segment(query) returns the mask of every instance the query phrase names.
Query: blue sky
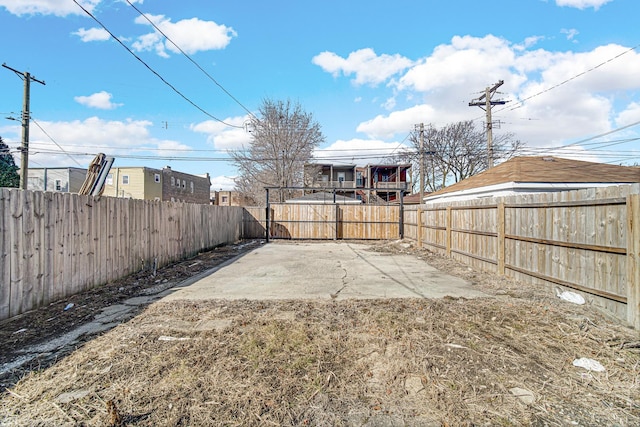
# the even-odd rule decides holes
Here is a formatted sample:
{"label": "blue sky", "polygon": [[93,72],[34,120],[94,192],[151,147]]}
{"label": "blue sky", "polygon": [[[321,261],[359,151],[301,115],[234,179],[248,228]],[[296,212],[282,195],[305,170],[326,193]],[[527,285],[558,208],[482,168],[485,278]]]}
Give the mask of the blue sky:
{"label": "blue sky", "polygon": [[[31,84],[31,167],[86,166],[99,151],[116,157],[115,166],[171,167],[175,170],[197,174],[210,173],[213,189],[231,189],[236,172],[225,151],[248,144],[251,136],[242,128],[250,112],[256,112],[265,98],[296,101],[320,123],[326,140],[316,154],[318,159],[340,156],[346,163],[367,164],[373,154],[387,155],[402,146],[415,125],[421,122],[439,127],[461,120],[476,120],[482,126],[484,111],[467,105],[487,87],[503,79],[499,97],[511,102],[493,110],[494,120],[501,121],[499,132],[510,132],[527,145],[527,154],[547,154],[613,163],[640,163],[640,94],[640,30],[637,23],[640,7],[638,0],[395,0],[252,1],[154,0],[129,0],[208,74],[186,58],[125,0],[76,0],[145,63],[141,63],[72,0],[0,0],[0,62],[46,82]],[[20,122],[5,117],[19,118],[22,106],[23,82],[7,68],[0,68],[0,134],[14,151],[19,165]],[[149,67],[179,91],[188,101],[160,80]]]}

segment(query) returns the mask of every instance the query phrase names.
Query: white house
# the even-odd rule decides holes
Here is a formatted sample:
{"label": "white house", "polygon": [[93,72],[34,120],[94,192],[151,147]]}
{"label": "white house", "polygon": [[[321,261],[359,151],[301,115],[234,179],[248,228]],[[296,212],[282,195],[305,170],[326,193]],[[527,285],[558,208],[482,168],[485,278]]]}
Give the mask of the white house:
{"label": "white house", "polygon": [[581,161],[548,156],[537,157],[516,157],[490,169],[425,196],[424,200],[427,204],[458,201],[487,197],[498,197],[529,193],[553,192],[636,183],[640,182],[640,168]]}

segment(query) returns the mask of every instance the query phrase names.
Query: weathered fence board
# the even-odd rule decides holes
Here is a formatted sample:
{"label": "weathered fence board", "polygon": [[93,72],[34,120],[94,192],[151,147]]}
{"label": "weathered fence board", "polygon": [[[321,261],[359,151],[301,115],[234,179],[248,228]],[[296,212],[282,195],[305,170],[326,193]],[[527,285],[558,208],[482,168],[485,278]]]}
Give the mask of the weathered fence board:
{"label": "weathered fence board", "polygon": [[[589,190],[530,195],[428,206],[405,206],[402,219],[399,206],[301,205],[273,204],[270,211],[270,237],[301,239],[397,239],[403,222],[405,237],[421,241],[422,246],[480,268],[511,276],[523,282],[557,285],[581,292],[594,304],[640,329],[640,220],[639,185]],[[0,320],[87,288],[109,282],[139,269],[160,266],[216,245],[244,238],[264,238],[267,228],[265,208],[237,208],[70,195],[0,189],[0,281]]]}
{"label": "weathered fence board", "polygon": [[24,191],[15,189],[0,189],[0,320],[17,315],[92,287],[104,284],[144,268],[152,268],[155,259],[158,267],[215,246],[239,240],[241,236],[243,208],[174,203],[164,203],[130,199],[120,199],[108,197],[97,198],[72,194]]}
{"label": "weathered fence board", "polygon": [[[9,284],[11,279],[10,274],[10,244],[9,219],[10,215],[9,196],[8,190],[0,189],[0,277],[0,283],[5,284]],[[4,285],[0,287],[0,319],[8,318],[11,315],[9,310],[11,295],[10,297],[11,286]]]}
{"label": "weathered fence board", "polygon": [[[396,205],[356,205],[334,204],[270,204],[269,237],[277,239],[321,239],[325,240],[344,239],[356,240],[377,239],[397,239],[400,235],[400,207]],[[245,211],[243,222],[244,229],[243,236],[253,238],[265,238],[267,226],[266,217],[266,208],[248,207]]]}
{"label": "weathered fence board", "polygon": [[423,246],[479,268],[508,275],[523,282],[559,286],[580,292],[592,303],[615,316],[640,328],[640,294],[639,270],[640,244],[636,235],[640,235],[640,209],[633,204],[640,192],[640,184],[565,192],[533,194],[432,205],[412,206],[405,208],[411,221],[416,224],[415,215],[419,209],[422,213],[421,228],[406,236],[415,240],[420,232]]}

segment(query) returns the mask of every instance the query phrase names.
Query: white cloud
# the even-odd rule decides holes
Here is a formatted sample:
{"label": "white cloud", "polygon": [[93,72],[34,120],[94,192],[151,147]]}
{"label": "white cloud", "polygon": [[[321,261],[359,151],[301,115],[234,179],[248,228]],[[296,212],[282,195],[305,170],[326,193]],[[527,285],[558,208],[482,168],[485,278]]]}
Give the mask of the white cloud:
{"label": "white cloud", "polygon": [[453,37],[450,44],[437,46],[432,55],[422,60],[399,79],[397,86],[398,90],[414,90],[425,92],[440,88],[449,88],[453,86],[466,87],[467,91],[472,90],[481,85],[504,78],[514,60],[515,52],[508,41],[494,36],[489,35],[482,38],[467,36],[457,36]]}
{"label": "white cloud", "polygon": [[[475,119],[480,127],[484,125],[485,113],[476,107],[469,107],[469,102],[499,80],[506,81],[495,98],[511,101],[505,105],[493,107],[493,120],[499,120],[503,123],[496,133],[510,132],[531,147],[550,147],[564,144],[568,141],[606,132],[612,128],[612,121],[616,114],[616,99],[621,96],[629,103],[634,101],[640,103],[636,97],[640,87],[640,55],[627,47],[611,44],[580,53],[524,49],[503,39],[490,35],[479,38],[468,36],[454,37],[450,43],[436,47],[431,55],[419,60],[396,81],[391,81],[397,103],[393,112],[379,115],[360,124],[356,129],[371,138],[385,139],[408,133],[414,125],[421,122],[439,127],[461,120]],[[619,119],[630,120],[636,109],[631,105]],[[400,99],[403,94],[407,95],[401,104]]]}
{"label": "white cloud", "polygon": [[532,36],[525,38],[524,42],[520,44],[517,44],[513,46],[515,50],[520,51],[526,50],[526,49],[530,48],[538,43],[539,41],[544,40],[545,37],[541,36]]}
{"label": "white cloud", "polygon": [[406,69],[412,65],[412,61],[400,55],[388,55],[384,54],[379,56],[370,48],[355,51],[349,54],[347,58],[343,58],[332,52],[325,51],[315,56],[312,60],[314,64],[319,66],[325,71],[331,73],[335,78],[341,73],[346,76],[355,75],[354,83],[358,85],[369,84],[373,86],[380,84],[392,76]]}
{"label": "white cloud", "polygon": [[[34,15],[38,14],[45,15],[53,15],[63,17],[70,15],[83,15],[86,13],[72,0],[0,0],[0,7],[4,7],[7,11],[17,16],[26,15]],[[88,12],[93,12],[97,5],[98,5],[104,0],[77,0]],[[130,0],[132,4],[138,3],[142,4],[144,0]]]}
{"label": "white cloud", "polygon": [[223,176],[210,177],[211,183],[211,190],[217,191],[221,190],[226,191],[230,191],[235,189],[235,177]]}
{"label": "white cloud", "polygon": [[406,133],[413,128],[415,124],[422,122],[428,122],[435,117],[436,110],[430,105],[422,104],[403,110],[393,112],[386,116],[379,115],[372,119],[362,123],[357,127],[357,131],[365,133],[371,138],[391,138],[397,133],[402,132]]}
{"label": "white cloud", "polygon": [[193,132],[202,133],[207,135],[207,141],[217,149],[226,150],[232,150],[241,148],[248,145],[251,141],[251,134],[245,130],[244,125],[248,120],[248,116],[228,118],[224,120],[225,122],[240,127],[230,127],[218,121],[210,120],[191,125],[190,128]]}
{"label": "white cloud", "polygon": [[388,157],[394,154],[398,154],[404,149],[409,148],[408,145],[398,142],[390,142],[377,139],[353,139],[349,140],[339,140],[327,147],[314,150],[314,161],[338,164],[355,164],[359,166],[364,166],[367,164],[377,164],[384,163]]}
{"label": "white cloud", "polygon": [[640,102],[632,102],[622,111],[619,113],[615,119],[615,123],[617,127],[625,126],[640,121]]}
{"label": "white cloud", "polygon": [[105,91],[101,91],[88,96],[77,96],[73,99],[80,104],[93,108],[108,110],[116,108],[124,104],[118,104],[111,101],[113,95]]}
{"label": "white cloud", "polygon": [[[59,122],[38,121],[39,125],[46,131],[48,135],[44,134],[40,128],[36,126],[30,127],[30,160],[35,166],[40,165],[49,167],[60,166],[78,166],[64,152],[68,153],[85,168],[96,154],[100,152],[115,156],[118,162],[118,155],[144,154],[150,156],[175,156],[177,151],[188,152],[189,146],[176,141],[153,138],[148,129],[153,126],[153,122],[140,120],[110,121],[95,117],[91,117],[84,120],[65,121]],[[49,136],[55,139],[65,152],[52,142]]]}
{"label": "white cloud", "polygon": [[[212,21],[204,21],[197,18],[185,19],[174,23],[163,15],[147,15],[148,18],[181,49],[188,54],[192,54],[201,51],[224,49],[237,34],[233,28],[218,24]],[[141,51],[155,50],[159,56],[168,57],[167,50],[176,53],[180,51],[172,42],[165,40],[163,36],[154,30],[154,32],[138,37],[132,46],[134,50]],[[151,25],[145,17],[140,16],[134,20],[137,24]]]}
{"label": "white cloud", "polygon": [[574,42],[578,42],[577,41],[575,38],[579,33],[579,31],[575,29],[566,29],[564,28],[560,30],[561,34],[565,34],[568,41],[569,40]]}
{"label": "white cloud", "polygon": [[176,153],[180,153],[180,155],[187,155],[187,152],[191,150],[189,146],[174,140],[163,140],[153,139],[149,142],[154,145],[154,153],[158,156],[171,157],[176,156]]}
{"label": "white cloud", "polygon": [[556,4],[559,6],[564,6],[577,8],[582,10],[587,8],[592,7],[596,10],[605,4],[610,2],[614,0],[556,0]]}
{"label": "white cloud", "polygon": [[[6,8],[7,11],[15,15],[33,15],[37,14],[46,15],[53,15],[63,17],[72,14],[83,15],[84,11],[75,4],[73,0],[0,0],[0,6]],[[91,12],[102,0],[79,0],[79,3],[86,9]]]}
{"label": "white cloud", "polygon": [[102,28],[95,27],[89,29],[81,28],[77,31],[71,34],[78,35],[83,42],[100,41],[104,41],[109,40],[110,34],[106,30]]}

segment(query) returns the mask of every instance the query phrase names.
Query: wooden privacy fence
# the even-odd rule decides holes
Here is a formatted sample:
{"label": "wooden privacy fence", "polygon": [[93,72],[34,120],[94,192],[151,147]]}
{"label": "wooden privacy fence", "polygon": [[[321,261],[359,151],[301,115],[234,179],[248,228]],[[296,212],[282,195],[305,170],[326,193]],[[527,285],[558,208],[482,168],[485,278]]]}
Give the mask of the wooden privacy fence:
{"label": "wooden privacy fence", "polygon": [[269,230],[269,238],[278,239],[320,239],[331,240],[350,239],[354,240],[379,239],[399,239],[402,234],[402,224],[401,207],[397,205],[359,205],[335,204],[283,204],[270,204],[269,219],[267,224],[266,207],[255,207],[245,208],[244,227],[246,237],[257,238],[265,238]]}
{"label": "wooden privacy fence", "polygon": [[433,205],[411,206],[405,208],[405,235],[426,247],[478,268],[513,277],[521,282],[552,284],[580,292],[596,305],[618,318],[627,321],[636,328],[640,328],[640,187],[636,184],[586,190],[513,196]]}
{"label": "wooden privacy fence", "polygon": [[22,313],[98,285],[104,284],[145,268],[159,267],[221,244],[237,241],[241,238],[243,208],[150,201],[106,197],[98,198],[73,194],[0,189],[0,320]]}

